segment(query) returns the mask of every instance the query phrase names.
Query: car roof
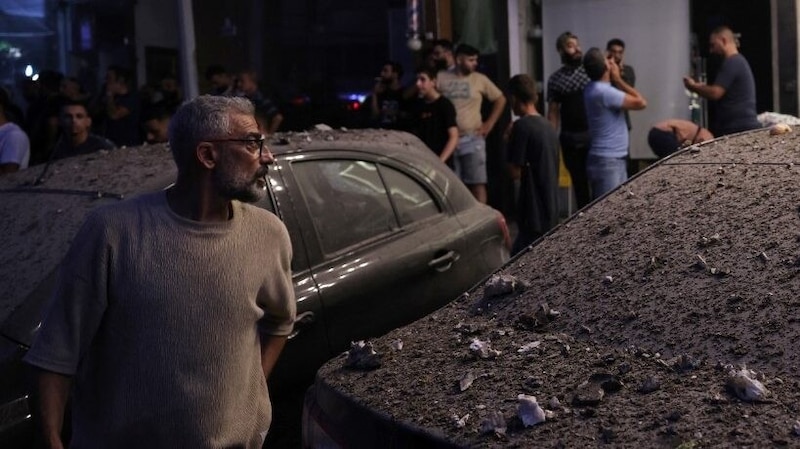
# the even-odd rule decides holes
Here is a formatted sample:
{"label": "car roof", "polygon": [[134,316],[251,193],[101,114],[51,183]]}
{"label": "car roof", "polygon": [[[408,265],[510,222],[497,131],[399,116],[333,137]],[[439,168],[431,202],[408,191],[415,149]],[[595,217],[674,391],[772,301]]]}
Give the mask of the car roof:
{"label": "car roof", "polygon": [[[664,159],[566,221],[496,273],[527,287],[493,297],[485,283],[432,315],[370,342],[383,360],[381,368],[368,373],[346,370],[344,357],[329,362],[319,371],[318,380],[391,419],[445,432],[453,441],[469,446],[489,441],[479,435],[482,417],[497,409],[512,416],[517,394],[536,394],[543,408],[555,394],[571,409],[574,391],[597,377],[622,379],[621,391],[592,409],[597,415],[559,411],[547,430],[519,430],[508,444],[548,446],[560,441],[569,446],[601,437],[596,426],[612,421],[616,444],[631,444],[634,436],[644,436],[645,447],[663,436],[664,426],[630,433],[650,413],[689,415],[679,427],[690,437],[695,430],[711,441],[724,441],[739,423],[733,417],[721,425],[707,424],[726,417],[704,411],[712,406],[739,400],[725,395],[727,373],[745,366],[756,371],[773,392],[774,402],[757,406],[764,440],[771,434],[789,434],[784,406],[799,402],[798,379],[800,329],[796,316],[800,256],[798,252],[798,195],[800,134],[775,135],[761,129],[697,145]],[[472,338],[489,341],[500,354],[494,359],[472,359],[469,348]],[[649,398],[640,389],[646,372],[672,388]],[[621,404],[656,404],[638,413],[613,408]],[[452,415],[473,414],[466,426],[445,423]],[[459,381],[471,374],[469,391],[458,393]],[[585,426],[588,417],[596,417],[596,425]],[[523,350],[523,345],[536,342],[535,349]]]}

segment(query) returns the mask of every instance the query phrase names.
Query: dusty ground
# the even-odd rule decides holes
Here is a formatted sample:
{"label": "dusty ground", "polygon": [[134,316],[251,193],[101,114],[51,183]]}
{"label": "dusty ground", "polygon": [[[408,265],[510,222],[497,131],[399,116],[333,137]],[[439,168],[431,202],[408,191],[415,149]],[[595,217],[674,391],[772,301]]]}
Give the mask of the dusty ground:
{"label": "dusty ground", "polygon": [[[319,372],[322,379],[396,419],[432,429],[468,447],[581,447],[607,444],[614,447],[800,447],[800,430],[794,427],[800,416],[800,294],[800,194],[800,132],[774,137],[764,130],[714,141],[674,156],[573,218],[501,272],[529,285],[524,291],[487,298],[482,287],[428,317],[372,342],[383,360],[380,369],[359,372],[344,367],[344,357],[332,361]],[[730,369],[747,366],[769,391],[763,401],[743,401],[727,387]],[[525,429],[517,416],[518,394],[533,395],[550,414],[545,422]],[[469,347],[474,338],[488,342],[500,355],[485,360],[472,354]],[[501,414],[505,425],[483,428],[491,414]],[[475,379],[464,392],[459,385],[466,375]],[[545,304],[559,315],[536,314]]]}

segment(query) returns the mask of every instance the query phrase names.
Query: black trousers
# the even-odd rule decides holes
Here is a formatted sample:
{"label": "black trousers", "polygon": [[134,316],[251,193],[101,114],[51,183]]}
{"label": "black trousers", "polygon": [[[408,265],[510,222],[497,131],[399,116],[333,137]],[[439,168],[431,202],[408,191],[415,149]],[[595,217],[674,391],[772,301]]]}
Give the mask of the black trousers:
{"label": "black trousers", "polygon": [[570,175],[578,209],[582,208],[591,201],[590,189],[586,172],[586,162],[589,149],[590,141],[588,132],[572,132],[562,131],[560,135],[560,141],[564,163],[570,174]]}

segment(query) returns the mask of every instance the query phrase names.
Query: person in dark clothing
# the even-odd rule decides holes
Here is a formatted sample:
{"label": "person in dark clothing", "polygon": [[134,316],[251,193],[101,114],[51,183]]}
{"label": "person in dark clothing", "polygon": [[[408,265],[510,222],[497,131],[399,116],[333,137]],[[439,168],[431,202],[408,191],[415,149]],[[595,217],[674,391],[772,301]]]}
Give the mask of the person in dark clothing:
{"label": "person in dark clothing", "polygon": [[556,44],[563,65],[549,77],[547,84],[548,119],[554,128],[558,131],[564,162],[570,174],[578,209],[588,204],[591,198],[586,169],[586,163],[590,141],[582,91],[590,81],[582,65],[582,55],[577,36],[568,31],[558,37]]}
{"label": "person in dark clothing", "polygon": [[723,26],[715,29],[711,34],[709,40],[711,53],[725,58],[713,84],[700,83],[689,77],[684,77],[684,85],[688,90],[712,101],[716,102],[716,112],[710,128],[711,132],[716,136],[720,136],[760,128],[760,123],[757,118],[755,83],[751,69],[746,59],[738,52],[738,41],[730,28]]}
{"label": "person in dark clothing", "polygon": [[403,74],[403,69],[401,64],[393,61],[386,61],[382,67],[379,77],[376,78],[376,82],[372,94],[369,98],[369,106],[372,124],[377,127],[391,129],[403,129],[405,122],[405,100],[404,91],[401,81]]}
{"label": "person in dark clothing", "polygon": [[105,122],[105,131],[103,135],[110,140],[121,146],[136,146],[142,143],[139,124],[140,109],[141,105],[138,96],[131,88],[132,74],[129,70],[116,66],[110,66],[107,71],[106,82],[106,91],[104,100]]}
{"label": "person in dark clothing", "polygon": [[527,74],[521,74],[511,78],[509,85],[512,111],[520,117],[512,126],[509,138],[507,152],[510,175],[514,182],[517,212],[518,235],[512,247],[512,254],[519,252],[543,235],[558,223],[558,174],[559,164],[558,149],[559,143],[557,134],[549,122],[540,115],[536,108],[537,97],[535,80]]}
{"label": "person in dark clothing", "polygon": [[247,97],[253,104],[255,108],[255,114],[256,120],[262,133],[269,135],[278,131],[283,119],[283,115],[275,102],[260,89],[257,73],[253,70],[249,69],[240,72],[236,80],[236,89],[233,95]]}
{"label": "person in dark clothing", "polygon": [[436,79],[437,69],[430,67],[424,67],[417,70],[416,86],[419,93],[419,97],[412,107],[409,121],[413,132],[416,135],[450,167],[453,168],[453,162],[451,158],[458,142],[458,130],[456,122],[456,112],[452,103],[436,90]]}
{"label": "person in dark clothing", "polygon": [[116,148],[115,144],[107,139],[91,133],[92,120],[85,104],[79,101],[65,99],[60,109],[59,119],[61,131],[61,135],[51,154],[51,159],[54,160],[82,154],[86,154],[101,150],[112,150]]}
{"label": "person in dark clothing", "polygon": [[223,66],[218,64],[214,64],[208,66],[205,72],[205,77],[211,87],[210,94],[228,96],[232,95],[235,87],[233,78]]}

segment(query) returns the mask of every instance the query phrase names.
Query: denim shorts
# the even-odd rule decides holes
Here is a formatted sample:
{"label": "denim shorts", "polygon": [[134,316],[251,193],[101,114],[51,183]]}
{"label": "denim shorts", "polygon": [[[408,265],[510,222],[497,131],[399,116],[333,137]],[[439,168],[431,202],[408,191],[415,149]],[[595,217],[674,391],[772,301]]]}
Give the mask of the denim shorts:
{"label": "denim shorts", "polygon": [[485,139],[483,137],[474,135],[467,135],[460,138],[453,158],[456,172],[464,183],[468,185],[483,184],[487,184],[486,155]]}

